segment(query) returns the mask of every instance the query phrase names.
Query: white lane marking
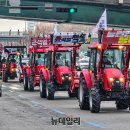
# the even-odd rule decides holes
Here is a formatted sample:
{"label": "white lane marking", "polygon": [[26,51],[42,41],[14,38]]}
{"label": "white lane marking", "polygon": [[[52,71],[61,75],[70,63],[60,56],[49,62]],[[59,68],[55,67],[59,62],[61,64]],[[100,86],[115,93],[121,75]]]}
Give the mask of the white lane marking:
{"label": "white lane marking", "polygon": [[9,92],[14,92],[11,90],[9,90]]}
{"label": "white lane marking", "polygon": [[25,98],[25,97],[21,95],[17,95],[21,98]]}
{"label": "white lane marking", "polygon": [[2,87],[5,88],[8,86],[2,84]]}
{"label": "white lane marking", "polygon": [[105,126],[104,125],[93,122],[86,122],[84,123],[92,126],[93,126],[97,128],[104,129],[107,127]]}
{"label": "white lane marking", "polygon": [[55,109],[53,109],[54,112],[65,115],[65,113],[60,111],[61,110]]}
{"label": "white lane marking", "polygon": [[34,105],[35,107],[40,106],[41,108],[41,104],[38,102],[32,100],[31,102],[33,106]]}
{"label": "white lane marking", "polygon": [[14,87],[9,87],[12,89],[17,90],[21,89],[22,88]]}

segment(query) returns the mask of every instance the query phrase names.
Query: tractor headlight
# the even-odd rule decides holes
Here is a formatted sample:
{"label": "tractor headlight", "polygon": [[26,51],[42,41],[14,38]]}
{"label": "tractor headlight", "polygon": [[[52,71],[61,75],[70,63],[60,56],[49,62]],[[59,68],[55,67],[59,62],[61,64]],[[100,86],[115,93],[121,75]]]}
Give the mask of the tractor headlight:
{"label": "tractor headlight", "polygon": [[62,81],[63,80],[66,78],[62,77]]}
{"label": "tractor headlight", "polygon": [[72,76],[70,73],[69,76]]}
{"label": "tractor headlight", "polygon": [[16,71],[16,69],[14,68],[10,69],[13,71]]}
{"label": "tractor headlight", "polygon": [[124,81],[124,78],[119,78],[119,81],[122,83],[124,83],[125,79]]}
{"label": "tractor headlight", "polygon": [[113,82],[114,80],[114,78],[109,78],[110,82]]}
{"label": "tractor headlight", "polygon": [[72,80],[72,78],[73,77],[69,76],[69,80]]}

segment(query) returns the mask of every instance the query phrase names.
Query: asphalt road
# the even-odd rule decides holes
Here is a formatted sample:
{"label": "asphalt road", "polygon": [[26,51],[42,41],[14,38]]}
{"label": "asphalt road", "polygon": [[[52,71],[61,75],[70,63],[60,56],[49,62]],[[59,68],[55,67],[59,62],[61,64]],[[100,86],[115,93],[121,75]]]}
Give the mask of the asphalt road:
{"label": "asphalt road", "polygon": [[[34,92],[25,92],[22,85],[16,81],[10,81],[7,83],[3,83],[3,94],[1,98],[0,99],[0,130],[52,130],[64,130],[68,129],[73,130],[97,130],[101,129],[110,130],[129,130],[130,128],[130,111],[128,110],[124,110],[122,111],[116,110],[114,102],[102,102],[101,107],[101,112],[97,114],[90,113],[90,111],[85,111],[79,109],[78,102],[76,98],[69,98],[67,93],[65,92],[57,92],[55,95],[55,100],[50,101],[50,100],[40,98],[39,92],[37,87]],[[66,125],[68,124],[63,125],[62,123],[56,125],[52,125],[52,118],[55,119],[64,119],[68,117],[70,117],[73,119],[80,117],[80,126],[77,122],[72,125]]]}

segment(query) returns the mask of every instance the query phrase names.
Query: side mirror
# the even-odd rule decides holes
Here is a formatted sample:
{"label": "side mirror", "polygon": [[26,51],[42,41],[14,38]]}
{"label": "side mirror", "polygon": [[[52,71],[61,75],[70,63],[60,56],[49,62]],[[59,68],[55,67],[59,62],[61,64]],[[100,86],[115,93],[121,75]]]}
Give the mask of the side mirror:
{"label": "side mirror", "polygon": [[27,57],[30,57],[30,54],[27,54]]}

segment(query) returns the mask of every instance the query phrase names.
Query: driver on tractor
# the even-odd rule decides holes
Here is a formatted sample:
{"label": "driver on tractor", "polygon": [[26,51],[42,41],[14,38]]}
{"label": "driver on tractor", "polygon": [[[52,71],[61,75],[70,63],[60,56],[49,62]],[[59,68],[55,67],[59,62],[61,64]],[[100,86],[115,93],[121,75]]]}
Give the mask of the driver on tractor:
{"label": "driver on tractor", "polygon": [[61,53],[57,53],[56,56],[56,66],[64,66],[64,63],[62,57],[61,59],[62,54]]}
{"label": "driver on tractor", "polygon": [[14,55],[13,55],[11,60],[9,61],[15,63],[16,62],[15,57]]}
{"label": "driver on tractor", "polygon": [[36,65],[40,65],[45,63],[44,62],[42,58],[41,59],[41,54],[38,54],[38,59],[36,61]]}
{"label": "driver on tractor", "polygon": [[109,68],[113,65],[112,64],[108,56],[105,55],[103,58],[103,63],[104,67]]}

